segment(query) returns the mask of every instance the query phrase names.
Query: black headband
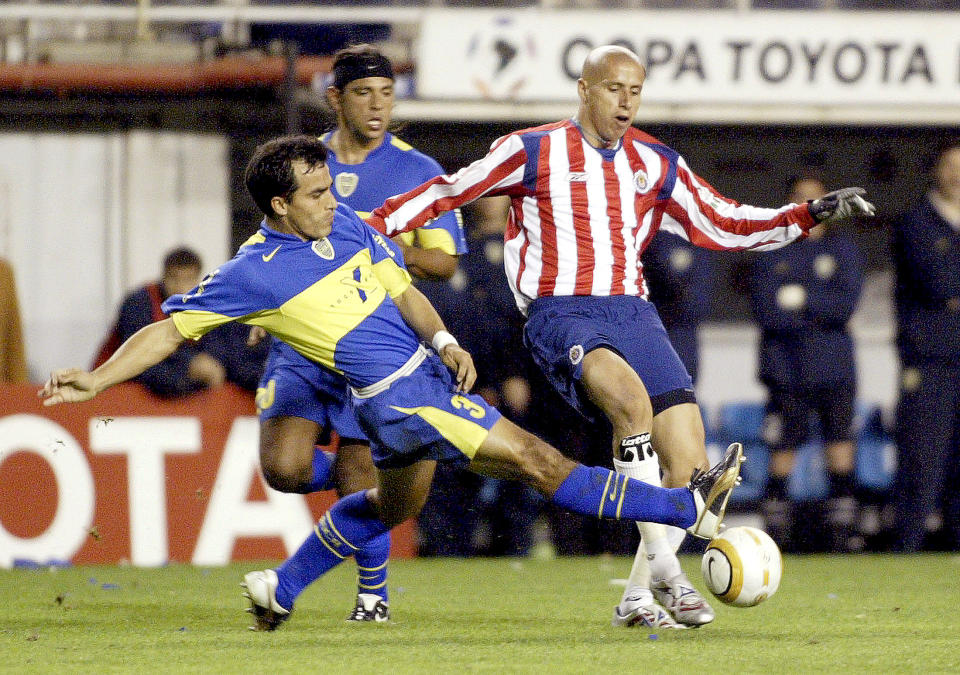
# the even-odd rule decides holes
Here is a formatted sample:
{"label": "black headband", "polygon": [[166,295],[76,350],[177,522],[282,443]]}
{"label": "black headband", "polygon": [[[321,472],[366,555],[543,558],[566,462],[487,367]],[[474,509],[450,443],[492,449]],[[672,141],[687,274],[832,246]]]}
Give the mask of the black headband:
{"label": "black headband", "polygon": [[339,59],[334,66],[334,86],[338,89],[343,90],[344,86],[354,80],[370,77],[384,77],[394,79],[393,71],[390,61],[380,54],[372,53],[365,53],[361,54],[349,54]]}

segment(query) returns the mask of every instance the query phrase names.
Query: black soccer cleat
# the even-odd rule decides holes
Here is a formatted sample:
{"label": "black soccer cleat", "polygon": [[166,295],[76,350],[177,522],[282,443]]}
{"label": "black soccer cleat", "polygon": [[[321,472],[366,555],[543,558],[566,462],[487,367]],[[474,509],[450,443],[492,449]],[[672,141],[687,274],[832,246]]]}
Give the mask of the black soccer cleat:
{"label": "black soccer cleat", "polygon": [[380,596],[375,594],[362,593],[357,596],[356,607],[347,618],[346,621],[351,622],[384,622],[389,621],[389,607],[387,602]]}

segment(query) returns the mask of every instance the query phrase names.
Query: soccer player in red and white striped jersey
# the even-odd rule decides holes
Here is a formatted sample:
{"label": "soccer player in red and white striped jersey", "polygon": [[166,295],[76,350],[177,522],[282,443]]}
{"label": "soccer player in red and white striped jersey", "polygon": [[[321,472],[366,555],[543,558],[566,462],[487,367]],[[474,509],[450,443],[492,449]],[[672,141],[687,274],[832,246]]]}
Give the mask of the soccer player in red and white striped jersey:
{"label": "soccer player in red and white striped jersey", "polygon": [[[689,169],[680,154],[632,126],[640,101],[646,70],[635,53],[616,45],[594,49],[587,57],[577,87],[581,105],[575,118],[511,133],[495,141],[487,155],[452,175],[439,177],[389,200],[372,214],[369,223],[389,235],[419,227],[444,212],[484,196],[507,195],[512,200],[505,240],[505,271],[519,307],[526,315],[525,340],[539,366],[566,400],[590,419],[601,411],[613,425],[614,465],[622,474],[650,482],[660,482],[659,454],[665,485],[682,486],[694,470],[707,468],[703,425],[690,378],[670,344],[653,304],[648,302],[640,255],[661,228],[709,249],[773,250],[802,237],[820,221],[873,210],[858,188],[842,190],[811,204],[790,204],[777,209],[747,206],[725,197]],[[628,587],[614,614],[613,624],[678,627],[712,622],[715,613],[684,576],[674,553],[681,541],[658,525],[640,524],[642,542]]]}

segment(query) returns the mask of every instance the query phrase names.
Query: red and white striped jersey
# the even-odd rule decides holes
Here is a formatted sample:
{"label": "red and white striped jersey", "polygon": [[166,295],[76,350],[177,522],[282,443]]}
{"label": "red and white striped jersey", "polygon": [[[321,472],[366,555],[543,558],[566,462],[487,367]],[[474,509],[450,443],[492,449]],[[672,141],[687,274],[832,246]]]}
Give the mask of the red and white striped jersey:
{"label": "red and white striped jersey", "polygon": [[495,141],[487,155],[452,175],[440,176],[404,194],[389,198],[367,221],[388,236],[419,227],[440,214],[485,196],[508,195],[513,200],[505,236],[505,271],[521,312],[537,297],[563,295],[648,295],[640,257],[656,232],[662,228],[705,248],[772,250],[803,236],[815,224],[806,205],[789,205],[776,209],[742,205],[719,194],[712,186],[692,172],[679,154],[645,133],[630,127],[617,148],[598,149],[590,145],[573,119],[511,133]]}

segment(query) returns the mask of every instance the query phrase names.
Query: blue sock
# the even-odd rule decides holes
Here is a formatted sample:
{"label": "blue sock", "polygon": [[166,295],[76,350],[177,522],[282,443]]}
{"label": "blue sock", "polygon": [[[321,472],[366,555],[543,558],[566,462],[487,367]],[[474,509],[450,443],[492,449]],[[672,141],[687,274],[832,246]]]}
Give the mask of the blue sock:
{"label": "blue sock", "polygon": [[335,459],[334,453],[324,451],[318,447],[315,447],[312,463],[312,478],[309,486],[311,492],[325,491],[334,488],[334,476],[333,467]]}
{"label": "blue sock", "polygon": [[379,595],[384,601],[388,601],[387,578],[387,567],[391,543],[389,531],[370,540],[354,554],[358,569],[358,593],[367,593]]}
{"label": "blue sock", "polygon": [[389,532],[389,528],[376,517],[366,497],[366,490],[339,499],[319,521],[313,532],[303,543],[294,555],[289,558],[276,570],[279,582],[276,594],[277,602],[285,608],[292,609],[295,599],[307,586],[348,557],[354,554],[369,541],[378,536]]}
{"label": "blue sock", "polygon": [[655,522],[685,528],[693,525],[696,519],[696,509],[692,493],[687,488],[659,488],[600,467],[588,467],[578,464],[553,495],[552,502],[565,509],[585,515],[645,522]]}

